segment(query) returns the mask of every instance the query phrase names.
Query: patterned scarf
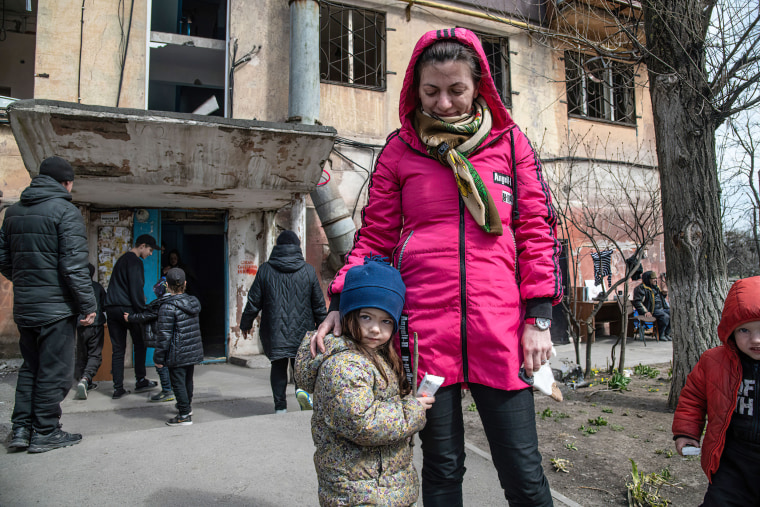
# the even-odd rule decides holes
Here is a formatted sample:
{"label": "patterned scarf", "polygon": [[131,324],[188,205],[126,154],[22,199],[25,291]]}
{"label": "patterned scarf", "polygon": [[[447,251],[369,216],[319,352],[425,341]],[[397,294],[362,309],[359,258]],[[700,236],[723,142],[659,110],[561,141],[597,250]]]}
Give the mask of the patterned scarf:
{"label": "patterned scarf", "polygon": [[491,113],[484,99],[480,96],[475,102],[471,113],[455,117],[440,118],[430,115],[419,109],[415,112],[414,127],[421,140],[427,147],[428,153],[442,164],[451,167],[460,194],[469,212],[481,228],[489,234],[503,235],[502,224],[496,207],[491,196],[479,175],[467,157],[479,147],[489,134],[492,126]]}

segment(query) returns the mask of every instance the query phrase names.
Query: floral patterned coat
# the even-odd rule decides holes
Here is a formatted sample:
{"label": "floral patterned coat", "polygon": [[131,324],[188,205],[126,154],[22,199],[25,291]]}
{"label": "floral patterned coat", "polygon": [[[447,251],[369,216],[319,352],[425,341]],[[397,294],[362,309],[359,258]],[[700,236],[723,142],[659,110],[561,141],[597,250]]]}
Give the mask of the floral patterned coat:
{"label": "floral patterned coat", "polygon": [[299,387],[313,393],[312,437],[316,447],[314,461],[318,477],[320,506],[368,505],[407,506],[416,503],[419,489],[418,476],[412,461],[411,437],[425,426],[425,409],[412,395],[401,398],[395,373],[385,361],[380,361],[390,382],[385,382],[381,374],[368,358],[356,350],[349,340],[331,334],[325,337],[325,352],[312,359],[309,348],[309,332],[299,349],[296,360],[296,381]]}

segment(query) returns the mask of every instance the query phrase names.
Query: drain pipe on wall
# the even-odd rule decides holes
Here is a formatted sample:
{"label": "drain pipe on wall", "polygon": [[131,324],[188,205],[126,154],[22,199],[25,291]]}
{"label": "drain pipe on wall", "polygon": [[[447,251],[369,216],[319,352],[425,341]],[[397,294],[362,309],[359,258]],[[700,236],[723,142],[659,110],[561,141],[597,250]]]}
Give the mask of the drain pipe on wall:
{"label": "drain pipe on wall", "polygon": [[[290,0],[290,51],[288,121],[312,125],[318,122],[320,110],[319,37],[319,2],[315,0]],[[319,186],[310,194],[325,233],[331,253],[328,261],[331,269],[338,270],[343,264],[343,257],[352,249],[355,226],[335,182],[331,181]],[[305,230],[305,213],[302,213],[303,226],[293,223],[293,230]]]}

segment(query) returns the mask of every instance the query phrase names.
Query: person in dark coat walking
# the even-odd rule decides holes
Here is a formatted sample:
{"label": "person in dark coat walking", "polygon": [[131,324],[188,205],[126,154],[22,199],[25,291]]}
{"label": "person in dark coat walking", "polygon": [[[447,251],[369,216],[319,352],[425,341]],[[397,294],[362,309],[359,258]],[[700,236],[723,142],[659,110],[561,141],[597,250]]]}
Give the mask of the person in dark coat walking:
{"label": "person in dark coat walking", "polygon": [[[314,330],[326,318],[327,312],[323,294],[316,275],[315,269],[304,260],[298,236],[292,231],[286,230],[279,235],[268,261],[260,266],[248,294],[247,301],[239,327],[247,340],[255,318],[261,311],[260,336],[265,355],[271,362],[270,380],[275,404],[275,413],[287,413],[286,391],[288,376],[288,365],[294,366],[298,349],[307,331]],[[302,410],[311,409],[310,394],[296,386],[296,395]]]}
{"label": "person in dark coat walking", "polygon": [[0,273],[13,282],[14,300],[13,314],[20,333],[19,345],[24,361],[19,371],[12,420],[12,435],[9,448],[37,453],[77,444],[83,436],[63,431],[60,427],[61,403],[71,387],[74,370],[75,335],[77,323],[90,326],[95,320],[97,305],[88,273],[88,249],[85,223],[77,207],[71,203],[74,174],[71,164],[59,157],[48,157],[40,164],[39,173],[22,193],[19,201],[7,210],[0,232]]}
{"label": "person in dark coat walking", "polygon": [[[77,398],[87,400],[88,392],[97,388],[93,380],[102,362],[102,350],[104,341],[105,307],[106,292],[100,283],[93,279],[91,283],[97,303],[97,311],[95,320],[91,326],[77,326],[77,340],[75,378],[78,382],[77,387]],[[90,262],[88,266],[91,279],[95,274],[95,266]]]}
{"label": "person in dark coat walking", "polygon": [[165,274],[170,296],[163,299],[158,311],[156,346],[153,359],[157,368],[168,367],[172,388],[177,401],[178,415],[166,422],[168,426],[191,425],[194,365],[203,362],[203,348],[199,320],[201,305],[196,297],[186,294],[186,274],[181,268],[172,268]]}
{"label": "person in dark coat walking", "polygon": [[135,392],[147,391],[156,387],[157,383],[146,378],[146,347],[143,340],[141,324],[125,322],[123,315],[127,313],[145,312],[146,308],[144,289],[144,267],[142,261],[151,255],[158,247],[154,238],[146,233],[136,238],[134,247],[119,258],[113,268],[107,292],[106,305],[107,322],[112,346],[112,370],[114,386],[113,399],[119,399],[130,392],[123,387],[124,373],[124,360],[127,350],[126,338],[128,330],[132,339],[134,351]]}

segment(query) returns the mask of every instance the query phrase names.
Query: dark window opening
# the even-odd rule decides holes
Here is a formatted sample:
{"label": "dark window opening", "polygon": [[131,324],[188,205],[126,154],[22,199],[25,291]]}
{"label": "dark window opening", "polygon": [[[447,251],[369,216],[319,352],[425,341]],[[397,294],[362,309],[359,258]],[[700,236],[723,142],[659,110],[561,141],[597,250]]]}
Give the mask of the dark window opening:
{"label": "dark window opening", "polygon": [[508,39],[503,37],[476,33],[480,40],[484,50],[494,82],[500,97],[505,107],[511,108],[511,88]]}
{"label": "dark window opening", "polygon": [[322,82],[354,86],[380,90],[385,90],[385,41],[386,34],[385,15],[374,11],[346,6],[330,2],[322,1],[320,5],[320,77]]}
{"label": "dark window opening", "polygon": [[636,121],[635,110],[634,73],[632,65],[626,64],[595,56],[570,52],[565,52],[566,82],[568,113],[570,115],[634,125]]}
{"label": "dark window opening", "polygon": [[161,32],[178,34],[212,39],[225,40],[227,28],[227,0],[162,0],[152,2],[151,21],[151,30]]}

